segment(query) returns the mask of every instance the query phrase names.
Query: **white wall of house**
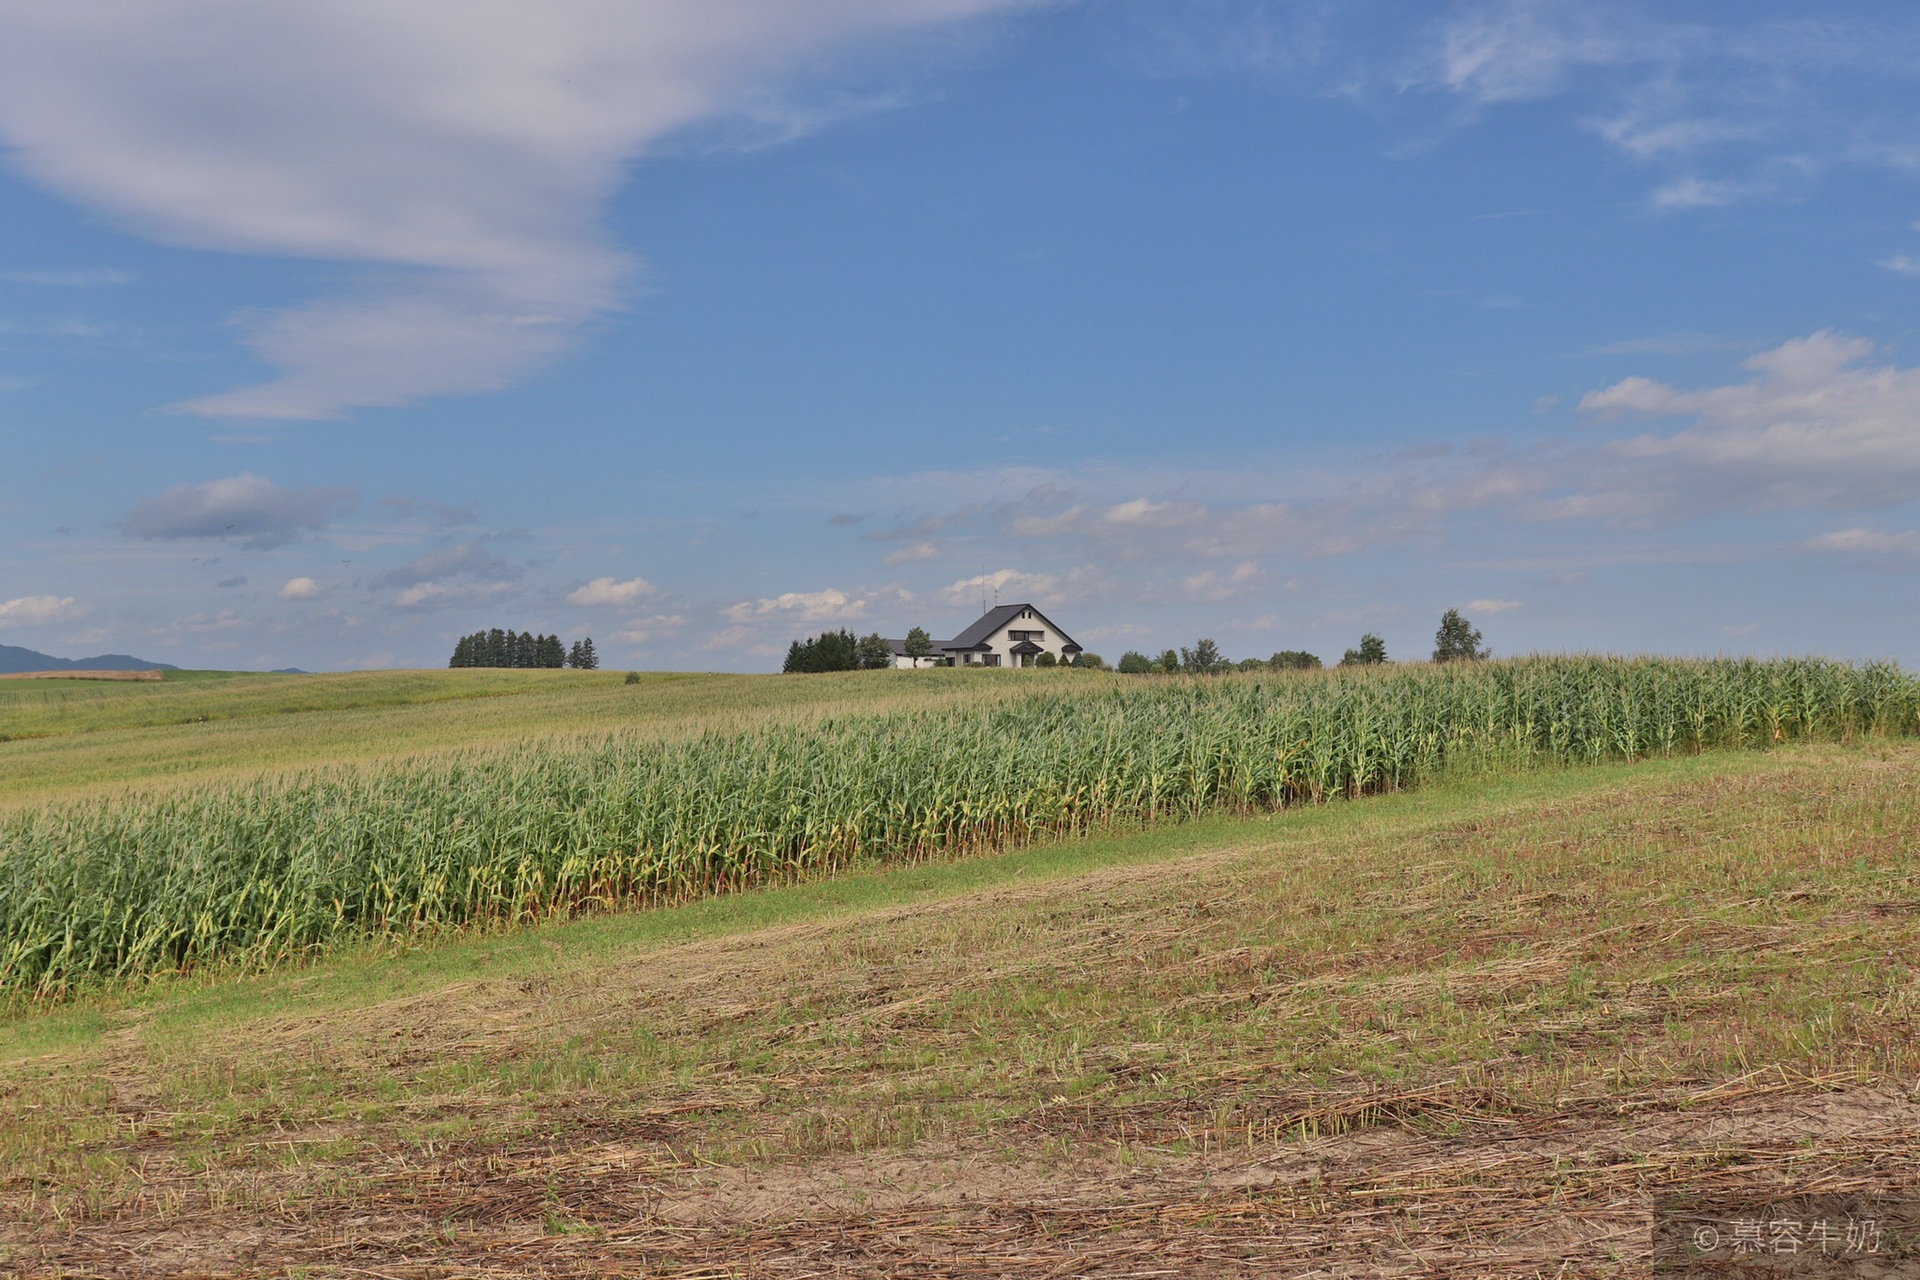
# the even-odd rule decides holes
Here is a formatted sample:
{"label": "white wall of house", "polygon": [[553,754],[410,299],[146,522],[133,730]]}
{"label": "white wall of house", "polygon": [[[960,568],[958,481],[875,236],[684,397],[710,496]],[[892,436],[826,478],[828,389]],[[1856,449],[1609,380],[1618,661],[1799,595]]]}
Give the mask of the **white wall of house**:
{"label": "white wall of house", "polygon": [[895,654],[894,659],[894,669],[913,669],[928,668],[945,665],[945,657],[940,655],[916,658]]}

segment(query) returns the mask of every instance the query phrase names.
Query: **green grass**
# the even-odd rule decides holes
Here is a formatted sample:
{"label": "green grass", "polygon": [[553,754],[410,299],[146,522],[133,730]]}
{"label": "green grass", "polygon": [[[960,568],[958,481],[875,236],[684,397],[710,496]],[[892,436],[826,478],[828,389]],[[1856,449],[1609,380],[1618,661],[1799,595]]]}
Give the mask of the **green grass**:
{"label": "green grass", "polygon": [[199,784],[342,763],[374,764],[417,755],[615,731],[677,736],[726,724],[997,696],[1043,683],[1069,690],[1102,678],[1080,673],[987,673],[952,671],[856,673],[801,678],[646,672],[631,686],[620,672],[464,670],[377,672],[290,676],[243,673],[170,673],[160,684],[57,681],[0,681],[0,738],[0,788],[0,808],[145,788]]}
{"label": "green grass", "polygon": [[379,770],[323,773],[0,817],[0,987],[39,997],[211,963],[270,965],[372,935],[430,936],[463,927],[688,898],[726,889],[814,876],[865,860],[905,861],[1136,822],[1174,821],[1401,789],[1462,769],[1574,763],[1803,738],[1909,733],[1920,723],[1920,687],[1894,669],[1815,662],[1686,662],[1545,659],[1317,677],[1155,682],[1087,680],[1073,673],[1049,683],[873,681],[865,687],[970,688],[988,693],[952,706],[740,726],[714,714],[704,735],[676,741],[635,735],[431,757]]}
{"label": "green grass", "polygon": [[[1431,1133],[1574,1113],[1624,1117],[1603,1141],[1632,1151],[1634,1126],[1762,1084],[1808,1090],[1912,1079],[1920,1046],[1920,747],[1866,744],[1703,755],[1459,782],[1353,803],[1035,846],[1004,855],[880,870],[646,912],[462,937],[413,951],[388,940],[312,965],[259,976],[194,975],[0,1023],[0,1095],[18,1120],[0,1130],[0,1209],[59,1238],[115,1224],[206,1234],[210,1251],[241,1223],[354,1223],[363,1242],[378,1240],[397,1196],[433,1219],[458,1203],[462,1231],[510,1233],[543,1218],[611,1230],[589,1170],[609,1154],[677,1169],[789,1168],[870,1153],[936,1150],[984,1161],[1054,1159],[1079,1178],[1093,1159],[1152,1168],[1226,1149],[1281,1155],[1305,1135],[1389,1123]],[[1635,1166],[1637,1185],[1662,1185],[1700,1167],[1666,1148]],[[1483,1194],[1568,1195],[1580,1185],[1572,1169],[1527,1191],[1505,1172]]]}

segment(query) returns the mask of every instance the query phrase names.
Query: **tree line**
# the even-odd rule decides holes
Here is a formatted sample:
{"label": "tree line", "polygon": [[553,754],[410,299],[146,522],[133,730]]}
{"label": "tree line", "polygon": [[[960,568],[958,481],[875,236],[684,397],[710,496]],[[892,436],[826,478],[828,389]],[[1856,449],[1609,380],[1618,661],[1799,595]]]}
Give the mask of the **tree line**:
{"label": "tree line", "polygon": [[567,667],[592,670],[599,666],[592,639],[587,637],[566,647],[557,635],[539,635],[496,628],[466,635],[457,642],[448,665],[452,668],[482,668],[555,669]]}
{"label": "tree line", "polygon": [[[1310,670],[1324,667],[1318,655],[1302,650],[1282,650],[1265,659],[1247,658],[1235,662],[1225,657],[1214,640],[1202,638],[1191,647],[1165,650],[1156,657],[1132,650],[1121,657],[1117,670],[1126,674],[1170,674],[1215,675],[1237,670]],[[1456,610],[1450,608],[1442,615],[1431,660],[1436,663],[1482,660],[1492,655],[1482,643],[1482,633]],[[1365,632],[1356,647],[1346,649],[1338,665],[1344,667],[1379,665],[1389,661],[1385,642],[1378,634]]]}
{"label": "tree line", "polygon": [[[802,640],[792,641],[782,669],[784,673],[807,673],[891,668],[894,664],[894,655],[890,642],[877,633],[858,638],[849,630],[842,628]],[[915,658],[933,657],[935,652],[930,635],[923,627],[909,629],[903,644],[904,655]],[[1049,652],[1043,652],[1036,657],[1034,665],[1044,667],[1063,665],[1087,669],[1100,669],[1105,665],[1099,655],[1082,653],[1066,664]]]}
{"label": "tree line", "polygon": [[[1305,650],[1282,650],[1266,658],[1227,659],[1213,639],[1203,637],[1190,647],[1169,648],[1154,656],[1131,650],[1121,657],[1116,669],[1122,674],[1168,674],[1217,675],[1234,671],[1322,669],[1322,658]],[[845,628],[792,642],[782,672],[820,672],[890,668],[894,658],[890,642],[876,633],[860,638]],[[1482,633],[1452,607],[1442,615],[1431,660],[1436,663],[1482,660],[1492,655],[1482,643]],[[1339,667],[1382,665],[1390,661],[1384,640],[1376,633],[1364,633],[1355,647],[1344,650]],[[933,654],[932,642],[923,628],[915,627],[908,634],[903,648],[909,656],[922,657]],[[1100,670],[1106,666],[1098,654],[1082,654],[1066,665]],[[1062,665],[1051,653],[1041,653],[1034,665],[1046,667]]]}

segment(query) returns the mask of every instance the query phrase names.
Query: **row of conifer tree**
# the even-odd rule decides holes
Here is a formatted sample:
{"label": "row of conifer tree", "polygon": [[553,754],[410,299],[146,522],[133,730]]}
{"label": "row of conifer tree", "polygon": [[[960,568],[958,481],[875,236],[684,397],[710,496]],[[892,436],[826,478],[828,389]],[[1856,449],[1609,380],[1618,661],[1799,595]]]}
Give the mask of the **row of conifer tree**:
{"label": "row of conifer tree", "polygon": [[599,665],[591,637],[577,641],[569,648],[555,635],[539,635],[496,628],[461,637],[448,664],[452,668],[488,667],[493,668],[558,668],[595,669]]}

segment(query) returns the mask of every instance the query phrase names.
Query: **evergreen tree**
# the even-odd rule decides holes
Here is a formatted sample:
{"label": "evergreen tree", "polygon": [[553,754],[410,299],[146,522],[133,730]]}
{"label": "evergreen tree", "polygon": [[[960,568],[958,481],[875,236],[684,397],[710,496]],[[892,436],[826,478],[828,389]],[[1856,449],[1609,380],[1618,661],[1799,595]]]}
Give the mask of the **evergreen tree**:
{"label": "evergreen tree", "polygon": [[585,637],[580,643],[580,661],[576,664],[580,669],[589,670],[598,669],[598,661],[592,637]]}
{"label": "evergreen tree", "polygon": [[1158,672],[1169,674],[1177,673],[1180,668],[1180,660],[1178,652],[1173,649],[1164,650],[1156,661],[1155,668]]}
{"label": "evergreen tree", "polygon": [[893,664],[893,654],[890,643],[876,632],[862,638],[858,643],[857,649],[858,663],[861,669],[873,670],[890,668]]}
{"label": "evergreen tree", "polygon": [[1388,661],[1386,648],[1382,639],[1375,633],[1364,633],[1358,648],[1345,650],[1340,666],[1346,666],[1383,664]]}
{"label": "evergreen tree", "polygon": [[1444,613],[1437,631],[1432,659],[1436,663],[1460,660],[1474,661],[1489,657],[1491,652],[1481,645],[1482,634],[1455,609],[1450,608]]}
{"label": "evergreen tree", "polygon": [[501,628],[493,628],[487,634],[484,659],[480,664],[489,667],[500,667],[506,665],[506,653],[507,649],[506,634]]}
{"label": "evergreen tree", "polygon": [[470,655],[471,642],[470,637],[462,637],[456,644],[448,666],[452,668],[462,668],[471,666]]}
{"label": "evergreen tree", "polygon": [[580,641],[575,641],[569,649],[566,661],[568,667],[577,669],[582,667],[583,659],[582,646]]}
{"label": "evergreen tree", "polygon": [[796,641],[789,650],[787,671],[801,673],[855,670],[860,668],[859,643],[851,632],[844,629],[825,633],[802,642]]}
{"label": "evergreen tree", "polygon": [[566,664],[566,650],[557,635],[547,635],[542,642],[542,666],[549,669],[560,669]]}

